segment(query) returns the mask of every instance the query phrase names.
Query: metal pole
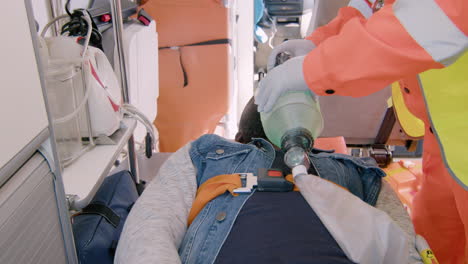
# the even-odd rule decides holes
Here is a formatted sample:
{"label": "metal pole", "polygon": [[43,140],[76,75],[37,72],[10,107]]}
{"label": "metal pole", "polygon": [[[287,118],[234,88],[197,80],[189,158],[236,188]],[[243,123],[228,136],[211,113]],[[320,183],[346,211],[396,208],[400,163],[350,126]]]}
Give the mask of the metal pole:
{"label": "metal pole", "polygon": [[124,55],[123,46],[123,41],[122,37],[123,33],[123,24],[121,6],[121,1],[115,0],[111,0],[112,16],[113,28],[115,41],[116,45],[118,58],[122,89],[122,94],[124,103],[129,103],[128,86],[128,82],[126,72],[126,62],[125,64],[126,59]]}
{"label": "metal pole", "polygon": [[[59,16],[62,15],[61,9],[59,9],[63,6],[61,0],[50,0],[49,3],[49,11],[52,19]],[[56,21],[52,29],[53,31],[53,35],[56,36],[60,35],[60,31],[61,23],[60,21]]]}
{"label": "metal pole", "polygon": [[[123,24],[122,15],[121,0],[110,0],[111,7],[112,11],[112,17],[114,36],[116,46],[119,65],[122,95],[124,103],[129,103],[128,83],[127,76],[126,63],[123,48],[123,41],[122,37],[123,31]],[[134,139],[132,135],[128,142],[128,151],[129,155],[130,171],[134,180],[136,184],[140,183],[138,172],[138,167],[135,150]]]}
{"label": "metal pole", "polygon": [[[58,215],[61,226],[63,239],[67,260],[67,264],[78,264],[78,260],[76,250],[72,228],[70,219],[65,191],[63,181],[61,167],[59,160],[55,138],[55,133],[53,129],[52,118],[46,90],[45,82],[44,69],[40,66],[43,65],[39,51],[39,46],[38,35],[35,28],[34,15],[32,5],[32,0],[24,0],[26,10],[29,24],[30,31],[36,59],[41,87],[48,119],[49,123],[48,127],[50,132],[50,146],[51,146],[54,163],[54,167],[51,169],[54,175],[54,182],[55,194],[58,210]],[[50,1],[50,2],[52,6],[52,1]]]}

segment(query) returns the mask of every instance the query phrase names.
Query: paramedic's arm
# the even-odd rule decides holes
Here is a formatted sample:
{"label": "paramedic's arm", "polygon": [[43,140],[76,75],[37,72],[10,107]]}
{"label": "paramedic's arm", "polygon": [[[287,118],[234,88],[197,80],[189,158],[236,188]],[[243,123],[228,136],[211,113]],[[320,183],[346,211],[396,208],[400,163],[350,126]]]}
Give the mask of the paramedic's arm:
{"label": "paramedic's arm", "polygon": [[[365,19],[361,12],[355,8],[350,6],[339,9],[337,16],[327,24],[318,28],[309,36],[304,39],[294,39],[286,41],[275,47],[270,54],[268,58],[267,66],[268,72],[275,67],[278,54],[284,52],[288,52],[293,57],[306,55],[327,38],[337,35],[340,31],[343,25],[349,20],[356,17],[364,21]],[[366,1],[364,0],[354,0],[357,1]]]}
{"label": "paramedic's arm", "polygon": [[[388,5],[365,21],[359,16],[352,18],[342,25],[339,33],[322,41],[319,46],[306,56],[303,67],[304,77],[307,84],[317,95],[329,95],[333,94],[349,96],[364,96],[382,89],[391,83],[406,76],[410,76],[432,68],[443,68],[442,64],[432,58],[438,56],[439,61],[449,64],[455,59],[454,55],[460,54],[467,46],[462,44],[468,30],[468,23],[461,18],[461,14],[468,12],[468,5],[461,0],[445,1],[442,10],[438,3],[434,3],[429,0],[417,4],[420,9],[410,8],[409,0],[399,0],[393,5]],[[432,19],[432,14],[423,14],[431,3],[438,9],[439,14],[452,24],[450,31],[441,20]],[[407,22],[404,27],[396,15],[397,11],[400,17],[404,17]],[[459,34],[455,38],[451,31],[458,31]],[[461,38],[461,44],[453,44]],[[426,49],[433,51],[431,56]],[[417,38],[421,43],[417,42],[413,37]],[[448,17],[444,12],[450,12]],[[420,44],[425,45],[426,50]]]}
{"label": "paramedic's arm", "polygon": [[150,263],[180,263],[178,249],[186,231],[188,215],[196,193],[196,173],[189,155],[191,144],[188,144],[172,155],[162,166],[158,174],[145,190],[133,207],[126,221],[116,252],[115,263],[127,264]]}
{"label": "paramedic's arm", "polygon": [[333,36],[338,35],[341,29],[346,23],[348,21],[354,18],[360,19],[362,23],[366,22],[364,16],[357,9],[347,6],[349,7],[344,7],[339,9],[337,16],[331,21],[327,24],[318,28],[312,32],[306,39],[313,42],[317,47],[325,40]]}

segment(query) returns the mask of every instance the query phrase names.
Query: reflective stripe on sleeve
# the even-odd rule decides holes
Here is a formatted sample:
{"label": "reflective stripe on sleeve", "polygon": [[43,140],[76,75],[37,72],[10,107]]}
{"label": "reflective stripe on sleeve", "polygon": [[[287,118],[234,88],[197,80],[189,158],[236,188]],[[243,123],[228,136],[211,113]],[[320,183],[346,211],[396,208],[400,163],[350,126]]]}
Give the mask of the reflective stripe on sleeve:
{"label": "reflective stripe on sleeve", "polygon": [[454,62],[457,58],[461,56],[468,47],[468,37],[455,25],[434,0],[397,0],[393,6],[393,10],[395,15],[403,26],[418,44],[426,50],[432,57],[436,61],[446,66]]}
{"label": "reflective stripe on sleeve", "polygon": [[376,0],[369,1],[371,0],[351,0],[348,5],[348,6],[352,7],[356,9],[367,19],[372,15],[372,9],[371,7],[374,1]]}

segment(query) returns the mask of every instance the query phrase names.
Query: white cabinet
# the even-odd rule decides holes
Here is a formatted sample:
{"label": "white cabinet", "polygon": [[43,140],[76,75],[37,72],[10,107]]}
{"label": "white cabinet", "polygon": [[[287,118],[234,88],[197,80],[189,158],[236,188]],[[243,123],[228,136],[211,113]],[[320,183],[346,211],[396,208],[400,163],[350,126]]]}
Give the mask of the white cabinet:
{"label": "white cabinet", "polygon": [[31,10],[30,1],[2,1],[2,7],[9,11],[0,16],[0,33],[3,37],[0,47],[0,145],[0,224],[0,263],[77,263],[70,223],[65,205],[65,197],[59,175],[53,175],[47,162],[38,154],[33,155],[39,147],[49,136],[49,125],[38,66],[40,62],[35,52],[32,30],[35,28]]}
{"label": "white cabinet", "polygon": [[4,13],[0,18],[0,34],[5,37],[1,44],[0,53],[0,96],[1,100],[0,107],[0,145],[2,150],[0,153],[0,169],[43,131],[48,128],[48,122],[39,76],[36,57],[33,45],[24,1],[6,1],[2,3],[4,10],[11,10]]}

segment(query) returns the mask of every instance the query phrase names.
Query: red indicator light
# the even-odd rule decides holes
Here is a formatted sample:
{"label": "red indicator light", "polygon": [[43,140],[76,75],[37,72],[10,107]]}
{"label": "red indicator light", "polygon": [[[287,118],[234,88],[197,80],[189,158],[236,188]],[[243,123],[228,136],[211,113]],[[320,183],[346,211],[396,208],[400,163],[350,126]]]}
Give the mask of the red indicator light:
{"label": "red indicator light", "polygon": [[283,176],[281,171],[273,170],[269,170],[268,172],[268,176],[273,177],[281,177]]}
{"label": "red indicator light", "polygon": [[100,21],[106,23],[106,22],[110,22],[111,20],[111,15],[109,14],[105,14],[100,17]]}

